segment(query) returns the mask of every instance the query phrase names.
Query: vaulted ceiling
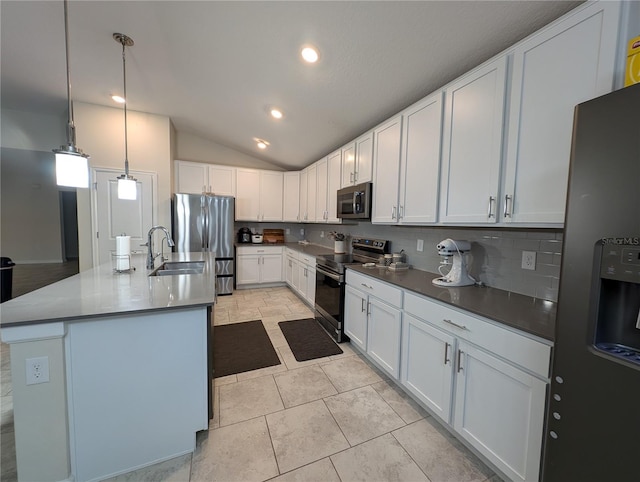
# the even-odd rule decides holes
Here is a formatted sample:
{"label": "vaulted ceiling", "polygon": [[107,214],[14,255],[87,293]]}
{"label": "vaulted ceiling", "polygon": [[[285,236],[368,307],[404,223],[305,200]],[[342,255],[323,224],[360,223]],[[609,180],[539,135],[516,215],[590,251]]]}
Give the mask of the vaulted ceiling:
{"label": "vaulted ceiling", "polygon": [[[136,43],[127,50],[128,109],[170,116],[177,131],[202,137],[287,169],[304,167],[582,3],[577,1],[259,1],[69,1],[70,56],[73,100],[116,107],[109,96],[122,92],[122,47],[112,39],[113,32],[127,33]],[[1,108],[66,116],[66,84],[63,1],[2,1],[0,5],[1,27]],[[301,62],[299,52],[304,43],[316,45],[321,58],[314,66]],[[277,122],[268,115],[270,105],[281,108],[286,116]],[[268,150],[258,151],[254,137],[270,141]]]}

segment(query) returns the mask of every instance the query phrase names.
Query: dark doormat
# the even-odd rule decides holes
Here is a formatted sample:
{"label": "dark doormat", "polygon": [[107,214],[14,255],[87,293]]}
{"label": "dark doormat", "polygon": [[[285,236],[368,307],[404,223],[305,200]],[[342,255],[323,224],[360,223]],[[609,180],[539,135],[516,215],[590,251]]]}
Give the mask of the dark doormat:
{"label": "dark doormat", "polygon": [[216,378],[280,364],[281,363],[261,320],[223,325],[218,325],[213,328],[213,365],[214,371],[213,378]]}
{"label": "dark doormat", "polygon": [[297,320],[284,322],[279,322],[279,326],[298,362],[344,353],[341,349],[324,330],[315,319],[301,319]]}

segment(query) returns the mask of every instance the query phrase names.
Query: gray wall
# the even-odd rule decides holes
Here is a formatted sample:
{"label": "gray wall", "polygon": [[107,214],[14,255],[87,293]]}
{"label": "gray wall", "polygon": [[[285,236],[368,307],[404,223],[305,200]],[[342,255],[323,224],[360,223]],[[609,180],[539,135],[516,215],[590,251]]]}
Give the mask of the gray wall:
{"label": "gray wall", "polygon": [[[236,230],[243,226],[257,229],[282,227],[290,229],[290,234],[286,236],[286,241],[293,242],[304,239],[300,232],[301,227],[305,230],[304,238],[313,244],[333,247],[333,242],[327,235],[329,231],[336,231],[355,236],[370,237],[390,240],[392,251],[397,252],[404,249],[408,262],[415,268],[437,273],[441,259],[436,252],[436,245],[442,240],[448,238],[469,240],[472,244],[471,253],[468,257],[468,264],[471,275],[489,286],[551,301],[557,301],[562,245],[562,230],[555,229],[465,228],[441,227],[413,227],[373,225],[369,221],[350,225],[286,224],[276,224],[236,223]],[[536,271],[522,270],[521,263],[523,250],[537,252]],[[418,238],[424,241],[424,252],[418,252],[416,248]]]}

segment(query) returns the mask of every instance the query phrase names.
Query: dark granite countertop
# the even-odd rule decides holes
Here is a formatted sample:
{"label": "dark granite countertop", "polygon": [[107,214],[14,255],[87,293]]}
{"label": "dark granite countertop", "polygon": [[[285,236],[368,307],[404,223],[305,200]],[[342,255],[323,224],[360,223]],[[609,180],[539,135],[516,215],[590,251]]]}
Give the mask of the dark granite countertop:
{"label": "dark granite countertop", "polygon": [[494,288],[474,286],[451,288],[445,288],[433,285],[431,281],[440,275],[424,271],[413,269],[402,271],[392,271],[385,268],[366,268],[360,265],[350,265],[346,268],[359,272],[419,294],[490,319],[550,341],[554,341],[556,310],[556,303]]}
{"label": "dark granite countertop", "polygon": [[284,244],[286,247],[311,256],[317,256],[323,254],[331,254],[334,252],[333,249],[326,247],[313,244],[302,244],[289,242]]}

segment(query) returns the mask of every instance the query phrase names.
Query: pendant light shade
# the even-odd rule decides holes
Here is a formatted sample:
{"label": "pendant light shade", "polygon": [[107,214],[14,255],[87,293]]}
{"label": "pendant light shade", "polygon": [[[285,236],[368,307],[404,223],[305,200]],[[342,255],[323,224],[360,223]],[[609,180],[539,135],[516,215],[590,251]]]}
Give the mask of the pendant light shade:
{"label": "pendant light shade", "polygon": [[54,149],[56,164],[56,181],[57,185],[63,186],[85,188],[89,187],[89,173],[88,158],[90,157],[75,145],[75,126],[73,116],[73,107],[71,97],[70,68],[69,65],[69,44],[68,25],[67,0],[64,0],[64,7],[65,41],[67,85],[68,114],[67,131],[67,145],[63,145],[58,149]]}
{"label": "pendant light shade", "polygon": [[125,172],[117,178],[118,182],[118,198],[126,200],[137,200],[137,179],[129,175],[128,147],[127,124],[127,103],[128,101],[126,91],[126,67],[125,46],[134,46],[134,41],[126,35],[119,33],[114,33],[113,37],[115,41],[122,45],[123,80],[123,97],[125,100],[123,104],[124,116],[125,152]]}

